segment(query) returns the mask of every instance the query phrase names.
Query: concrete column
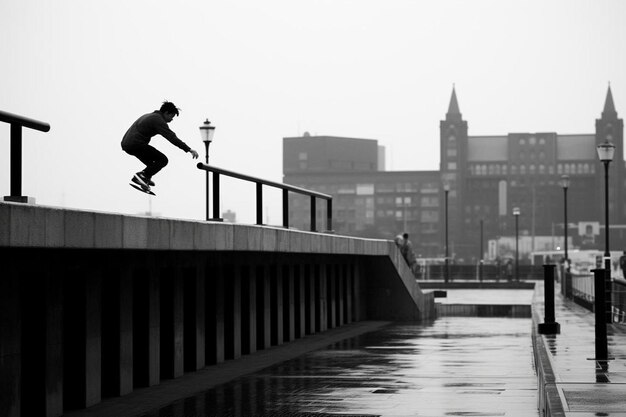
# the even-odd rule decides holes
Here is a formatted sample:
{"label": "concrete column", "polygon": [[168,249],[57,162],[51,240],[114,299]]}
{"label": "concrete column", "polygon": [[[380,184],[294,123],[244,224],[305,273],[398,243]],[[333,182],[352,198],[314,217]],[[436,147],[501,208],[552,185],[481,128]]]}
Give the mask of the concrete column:
{"label": "concrete column", "polygon": [[315,266],[311,264],[307,264],[305,268],[305,282],[307,306],[306,305],[308,322],[306,330],[306,334],[314,334],[316,331],[316,316],[317,312],[316,307],[316,300],[315,296],[316,292],[315,290],[316,286],[316,279],[314,270]]}
{"label": "concrete column", "polygon": [[328,291],[327,287],[328,279],[328,270],[327,265],[323,263],[319,263],[319,273],[317,285],[318,285],[318,291],[319,307],[318,311],[319,319],[319,331],[323,332],[328,329]]}
{"label": "concrete column", "polygon": [[354,291],[353,293],[354,285],[354,262],[347,264],[347,274],[345,283],[346,285],[345,301],[346,305],[346,309],[345,323],[348,324],[353,322],[353,301]]}
{"label": "concrete column", "polygon": [[283,300],[284,340],[289,342],[294,340],[295,330],[294,294],[294,287],[293,266],[289,264],[281,266],[283,282]]}
{"label": "concrete column", "polygon": [[235,269],[233,285],[233,297],[232,301],[233,323],[233,358],[237,359],[241,357],[242,348],[241,335],[241,324],[242,320],[241,315],[241,267],[239,264]]}
{"label": "concrete column", "polygon": [[347,271],[347,265],[342,263],[336,266],[337,274],[336,288],[337,292],[336,300],[337,300],[336,308],[337,312],[336,322],[337,326],[345,325],[345,315],[344,313],[345,303],[344,299],[345,295],[345,286]]}
{"label": "concrete column", "polygon": [[86,408],[101,401],[101,303],[102,297],[101,278],[98,272],[89,276],[87,266],[78,268],[74,267],[64,285],[66,307],[64,311],[64,408]]}
{"label": "concrete column", "polygon": [[337,276],[336,265],[330,264],[326,265],[327,269],[327,308],[328,314],[327,318],[328,328],[331,329],[336,327],[337,319],[337,315],[336,302],[337,298],[336,286]]}
{"label": "concrete column", "polygon": [[215,270],[215,275],[211,278],[215,281],[214,289],[215,291],[213,295],[214,299],[215,325],[214,344],[215,342],[215,362],[220,363],[225,361],[225,281],[223,265],[219,265]]}
{"label": "concrete column", "polygon": [[283,344],[283,283],[282,265],[270,265],[271,289],[271,314],[272,318],[271,335],[271,339],[272,345],[279,345]]}
{"label": "concrete column", "polygon": [[180,260],[177,258],[172,260],[174,266],[168,266],[161,269],[160,274],[160,324],[160,336],[161,346],[160,355],[161,379],[167,379],[176,378],[182,376],[184,369],[184,343],[183,330],[184,326],[183,305],[183,281],[180,266]]}
{"label": "concrete column", "polygon": [[299,320],[297,327],[297,332],[296,337],[301,338],[305,335],[306,325],[306,308],[305,285],[305,276],[304,265],[300,264],[296,264],[295,267],[298,273],[295,276],[297,283],[296,287],[298,291],[297,297],[298,303],[295,307],[298,311],[297,315]]}
{"label": "concrete column", "polygon": [[130,266],[118,263],[104,269],[103,278],[103,290],[104,302],[102,308],[102,385],[103,397],[120,396],[132,392],[133,388],[133,294],[132,271]]}
{"label": "concrete column", "polygon": [[243,301],[248,306],[246,309],[248,313],[247,320],[247,328],[241,329],[248,334],[247,341],[248,342],[245,351],[247,353],[253,353],[257,351],[257,280],[253,270],[253,266],[248,267],[248,274],[245,275],[246,282],[245,286],[247,290],[247,299]]}
{"label": "concrete column", "polygon": [[365,288],[363,281],[361,260],[354,261],[353,280],[353,292],[354,296],[353,301],[353,321],[359,321],[364,320],[365,316],[364,312],[365,308],[364,295],[361,293],[363,288]]}
{"label": "concrete column", "polygon": [[3,393],[0,397],[0,415],[10,417],[19,417],[21,413],[21,402],[22,396],[21,383],[21,323],[20,308],[21,300],[19,288],[19,279],[14,265],[2,256],[5,267],[2,279],[0,279],[0,341],[0,385],[3,389]]}
{"label": "concrete column", "polygon": [[263,343],[258,348],[268,349],[271,345],[271,330],[272,326],[271,313],[272,309],[271,302],[271,294],[270,273],[268,265],[258,265],[257,270],[258,278],[257,282],[262,283],[262,285],[257,287],[257,291],[261,291],[259,299],[262,299],[262,315],[260,318],[263,324],[262,327],[263,330],[261,335]]}
{"label": "concrete column", "polygon": [[148,283],[148,356],[148,385],[152,386],[160,383],[160,329],[160,292],[159,277],[155,268],[151,268]]}
{"label": "concrete column", "polygon": [[45,378],[45,416],[59,416],[63,414],[63,292],[58,275],[50,271],[44,273],[46,278],[45,295]]}
{"label": "concrete column", "polygon": [[134,272],[133,301],[133,381],[134,387],[143,387],[155,385],[160,382],[160,289],[158,271],[154,266],[144,266],[151,262],[142,259]]}
{"label": "concrete column", "polygon": [[196,262],[185,268],[183,276],[184,284],[184,362],[185,372],[190,372],[205,368],[205,281],[204,277],[205,271],[204,263]]}

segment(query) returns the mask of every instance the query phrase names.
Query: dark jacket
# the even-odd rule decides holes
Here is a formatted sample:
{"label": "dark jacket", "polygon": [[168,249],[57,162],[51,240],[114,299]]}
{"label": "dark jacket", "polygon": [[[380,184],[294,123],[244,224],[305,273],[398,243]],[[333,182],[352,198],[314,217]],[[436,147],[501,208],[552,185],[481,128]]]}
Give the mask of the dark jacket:
{"label": "dark jacket", "polygon": [[157,110],[151,113],[146,114],[142,116],[134,122],[125,134],[121,143],[122,149],[126,151],[132,151],[135,147],[148,144],[153,136],[159,134],[165,138],[174,145],[186,152],[190,151],[190,147],[177,137],[175,133],[170,129],[161,112]]}

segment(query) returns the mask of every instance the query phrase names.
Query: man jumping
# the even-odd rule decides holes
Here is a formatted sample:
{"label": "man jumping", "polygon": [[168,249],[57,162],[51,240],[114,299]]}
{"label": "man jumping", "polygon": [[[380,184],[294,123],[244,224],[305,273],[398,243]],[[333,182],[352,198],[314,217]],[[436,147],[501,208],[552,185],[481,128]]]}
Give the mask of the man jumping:
{"label": "man jumping", "polygon": [[151,178],[168,164],[168,157],[149,144],[152,137],[158,134],[165,138],[174,145],[186,152],[190,152],[194,160],[198,158],[198,153],[178,138],[174,132],[170,130],[168,124],[172,121],[174,117],[179,115],[180,110],[171,102],[165,101],[159,110],[143,115],[134,122],[125,134],[122,140],[121,145],[122,149],[127,153],[134,156],[146,165],[145,169],[135,174],[131,180],[131,185],[136,188],[135,184],[140,187],[141,191],[153,194],[150,187],[155,185]]}

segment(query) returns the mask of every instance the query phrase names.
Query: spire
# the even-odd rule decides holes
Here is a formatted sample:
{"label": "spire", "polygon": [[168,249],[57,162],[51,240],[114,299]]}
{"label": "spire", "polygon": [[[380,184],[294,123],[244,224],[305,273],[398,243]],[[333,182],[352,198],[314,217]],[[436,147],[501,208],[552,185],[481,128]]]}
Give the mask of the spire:
{"label": "spire", "polygon": [[602,118],[609,117],[617,117],[617,113],[615,109],[614,103],[611,90],[610,83],[609,83],[603,111],[602,114]]}
{"label": "spire", "polygon": [[455,90],[455,86],[453,83],[453,89],[447,114],[446,115],[446,120],[462,120],[462,116],[460,112],[458,103]]}

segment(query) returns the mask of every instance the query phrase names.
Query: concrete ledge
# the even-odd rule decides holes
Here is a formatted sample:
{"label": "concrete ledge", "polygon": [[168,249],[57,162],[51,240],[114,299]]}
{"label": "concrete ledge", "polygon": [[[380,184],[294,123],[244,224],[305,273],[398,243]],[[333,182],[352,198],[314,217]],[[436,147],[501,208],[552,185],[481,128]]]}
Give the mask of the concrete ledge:
{"label": "concrete ledge", "polygon": [[469,304],[449,304],[437,303],[436,305],[437,317],[450,316],[479,317],[499,317],[522,318],[531,318],[531,305],[503,305]]}

